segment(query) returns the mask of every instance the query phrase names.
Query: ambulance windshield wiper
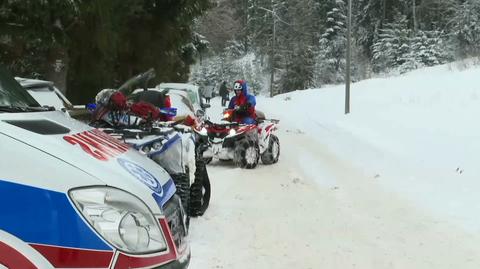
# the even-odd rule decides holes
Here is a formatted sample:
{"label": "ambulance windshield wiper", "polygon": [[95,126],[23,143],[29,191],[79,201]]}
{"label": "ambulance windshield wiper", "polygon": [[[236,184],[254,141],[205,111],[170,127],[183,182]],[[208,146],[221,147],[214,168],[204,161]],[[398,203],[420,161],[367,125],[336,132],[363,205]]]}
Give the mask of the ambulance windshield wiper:
{"label": "ambulance windshield wiper", "polygon": [[23,106],[15,106],[11,105],[7,106],[3,105],[4,106],[0,106],[0,112],[16,113],[27,112],[37,112],[48,111],[52,111],[52,107],[43,107]]}

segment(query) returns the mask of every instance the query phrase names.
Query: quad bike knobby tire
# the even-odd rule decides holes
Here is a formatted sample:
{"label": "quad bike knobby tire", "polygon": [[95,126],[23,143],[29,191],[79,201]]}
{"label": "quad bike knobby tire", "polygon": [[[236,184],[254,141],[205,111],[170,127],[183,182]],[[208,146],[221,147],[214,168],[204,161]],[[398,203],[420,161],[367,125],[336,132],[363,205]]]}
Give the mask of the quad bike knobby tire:
{"label": "quad bike knobby tire", "polygon": [[193,217],[200,216],[204,214],[207,209],[209,205],[211,194],[211,188],[207,170],[206,165],[203,158],[197,158],[196,163],[195,180],[191,187],[190,191],[191,195],[190,198],[189,215]]}
{"label": "quad bike knobby tire", "polygon": [[278,137],[272,134],[269,141],[268,147],[265,151],[261,156],[262,163],[266,164],[270,164],[277,163],[280,155],[280,145]]}
{"label": "quad bike knobby tire", "polygon": [[254,140],[247,138],[237,141],[234,151],[234,163],[241,168],[252,169],[256,167],[259,161],[260,156],[258,144]]}
{"label": "quad bike knobby tire", "polygon": [[205,164],[209,164],[213,159],[213,157],[207,157],[209,158],[204,158],[204,162]]}
{"label": "quad bike knobby tire", "polygon": [[[172,178],[175,184],[176,189],[176,193],[180,198],[184,209],[188,216],[190,202],[191,190],[190,185],[189,174],[188,173],[184,174],[182,173],[180,174],[176,174],[172,175]],[[189,222],[189,219],[187,219],[187,226]]]}

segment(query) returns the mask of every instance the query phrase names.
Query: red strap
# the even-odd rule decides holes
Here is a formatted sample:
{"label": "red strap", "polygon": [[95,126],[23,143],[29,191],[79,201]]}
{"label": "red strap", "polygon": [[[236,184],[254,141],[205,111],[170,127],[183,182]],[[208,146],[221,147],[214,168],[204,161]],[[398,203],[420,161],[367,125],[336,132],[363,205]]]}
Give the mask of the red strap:
{"label": "red strap", "polygon": [[147,118],[152,117],[150,118],[155,119],[159,118],[159,114],[160,114],[158,109],[150,103],[149,103],[141,101],[136,103],[135,103],[130,106],[130,111],[135,114],[135,115],[146,119]]}

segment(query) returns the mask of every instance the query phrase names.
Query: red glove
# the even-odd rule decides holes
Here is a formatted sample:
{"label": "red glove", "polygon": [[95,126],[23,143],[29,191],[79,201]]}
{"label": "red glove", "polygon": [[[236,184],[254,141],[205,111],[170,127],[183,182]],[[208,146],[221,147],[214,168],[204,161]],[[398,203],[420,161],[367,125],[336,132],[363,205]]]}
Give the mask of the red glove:
{"label": "red glove", "polygon": [[188,126],[194,126],[194,127],[198,125],[198,120],[197,122],[196,118],[192,117],[191,115],[187,115],[187,116],[184,121],[184,124]]}

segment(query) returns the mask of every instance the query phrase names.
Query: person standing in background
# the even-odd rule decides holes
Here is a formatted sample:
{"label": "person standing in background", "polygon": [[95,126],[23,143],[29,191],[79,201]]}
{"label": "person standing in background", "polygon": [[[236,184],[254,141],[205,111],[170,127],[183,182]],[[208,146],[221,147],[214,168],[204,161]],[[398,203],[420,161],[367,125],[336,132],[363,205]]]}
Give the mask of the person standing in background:
{"label": "person standing in background", "polygon": [[220,86],[219,93],[219,94],[221,97],[221,103],[222,107],[225,107],[227,102],[229,99],[229,93],[226,85],[226,81],[223,81]]}
{"label": "person standing in background", "polygon": [[208,85],[206,86],[205,86],[203,91],[203,95],[206,100],[206,103],[209,104],[210,104],[210,99],[212,98],[213,90],[213,86]]}

